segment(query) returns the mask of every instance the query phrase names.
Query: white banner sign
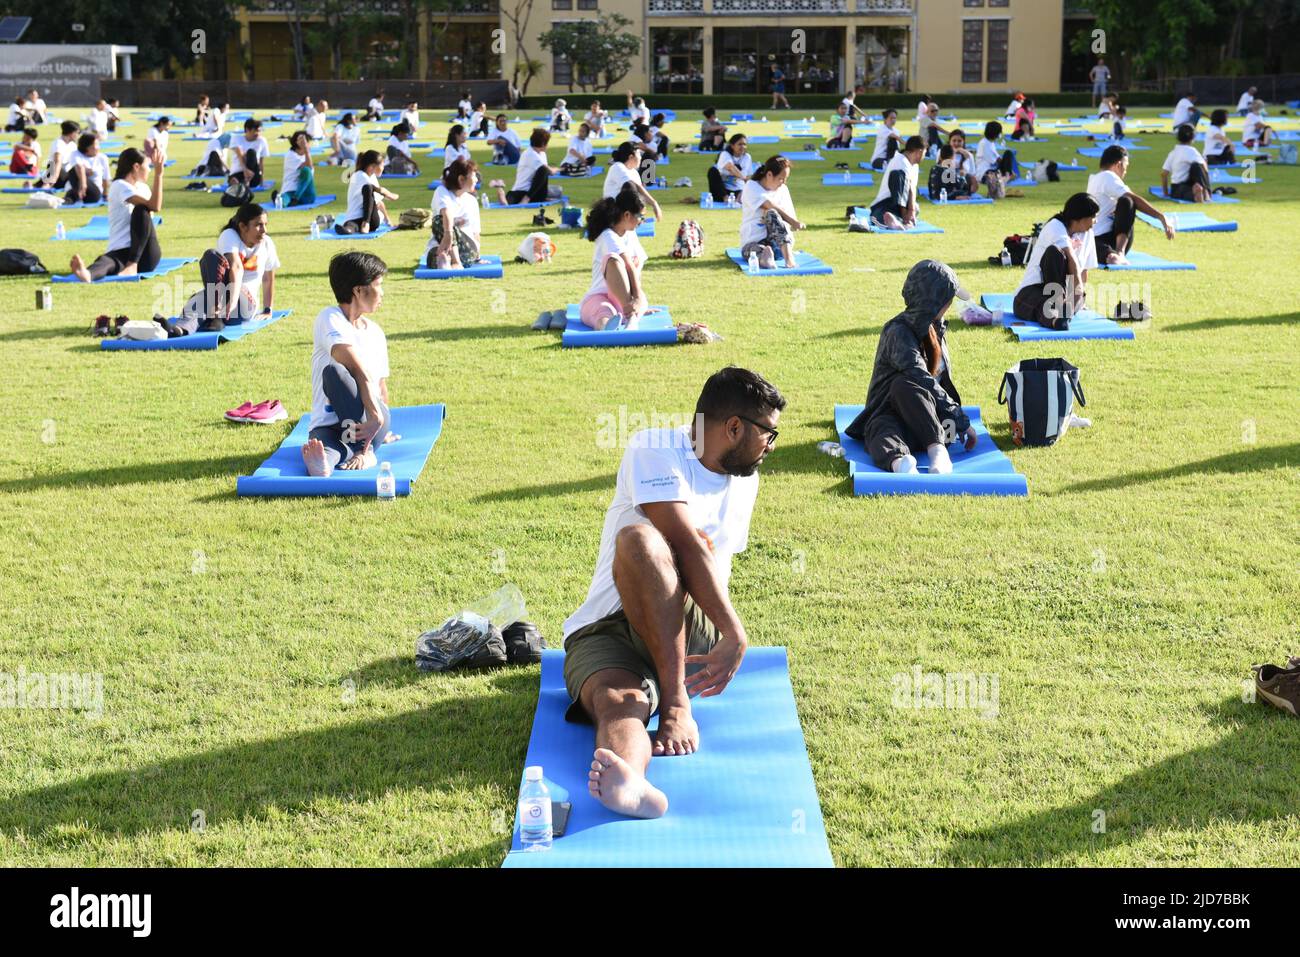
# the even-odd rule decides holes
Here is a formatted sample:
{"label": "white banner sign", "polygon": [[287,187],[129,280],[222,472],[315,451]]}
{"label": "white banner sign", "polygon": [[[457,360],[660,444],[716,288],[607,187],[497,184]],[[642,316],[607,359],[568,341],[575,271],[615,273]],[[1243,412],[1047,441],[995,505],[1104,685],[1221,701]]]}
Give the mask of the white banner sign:
{"label": "white banner sign", "polygon": [[13,97],[35,87],[49,106],[63,105],[91,106],[99,96],[100,80],[114,77],[113,47],[109,45],[4,44],[0,50],[0,92],[10,103]]}

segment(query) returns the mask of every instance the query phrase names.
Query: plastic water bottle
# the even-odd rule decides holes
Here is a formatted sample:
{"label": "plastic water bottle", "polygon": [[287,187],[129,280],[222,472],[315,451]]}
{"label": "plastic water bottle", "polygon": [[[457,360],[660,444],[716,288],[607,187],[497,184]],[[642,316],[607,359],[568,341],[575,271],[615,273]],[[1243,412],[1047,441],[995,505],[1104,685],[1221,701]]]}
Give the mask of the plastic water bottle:
{"label": "plastic water bottle", "polygon": [[543,768],[539,766],[530,766],[525,769],[525,781],[521,789],[518,805],[519,811],[521,845],[524,851],[546,851],[551,849],[553,838],[551,800],[549,791],[543,782]]}
{"label": "plastic water bottle", "polygon": [[940,194],[940,204],[945,206],[948,202],[948,192],[946,188],[942,188]]}
{"label": "plastic water bottle", "polygon": [[817,448],[820,452],[837,458],[844,456],[844,448],[837,442],[824,441],[818,443]]}
{"label": "plastic water bottle", "polygon": [[56,225],[56,239],[61,241],[66,239],[66,230],[63,222],[59,221]]}
{"label": "plastic water bottle", "polygon": [[489,208],[490,202],[488,195],[486,191],[485,191],[480,194],[480,200],[482,208],[486,209]]}
{"label": "plastic water bottle", "polygon": [[712,209],[714,204],[712,193],[705,193],[703,196],[703,206],[707,209]]}
{"label": "plastic water bottle", "polygon": [[283,193],[277,193],[275,200],[275,208],[278,210],[283,210],[285,207],[284,202],[284,198]]}
{"label": "plastic water bottle", "polygon": [[312,221],[310,228],[310,233],[311,239],[316,240],[320,238],[320,224],[316,221]]}
{"label": "plastic water bottle", "polygon": [[396,496],[395,487],[395,480],[390,462],[385,461],[380,464],[380,470],[376,480],[376,498],[381,501],[394,501]]}
{"label": "plastic water bottle", "polygon": [[1008,268],[1011,264],[1011,259],[1009,251],[1004,247],[1001,253],[1000,258],[1001,265]]}
{"label": "plastic water bottle", "polygon": [[749,275],[757,275],[759,271],[759,267],[758,258],[756,252],[751,251],[748,257],[747,270]]}
{"label": "plastic water bottle", "polygon": [[761,122],[766,123],[768,122],[768,119],[766,115],[761,116]]}
{"label": "plastic water bottle", "polygon": [[849,170],[845,170],[843,173],[843,181],[846,185],[850,184],[851,180],[851,174]]}

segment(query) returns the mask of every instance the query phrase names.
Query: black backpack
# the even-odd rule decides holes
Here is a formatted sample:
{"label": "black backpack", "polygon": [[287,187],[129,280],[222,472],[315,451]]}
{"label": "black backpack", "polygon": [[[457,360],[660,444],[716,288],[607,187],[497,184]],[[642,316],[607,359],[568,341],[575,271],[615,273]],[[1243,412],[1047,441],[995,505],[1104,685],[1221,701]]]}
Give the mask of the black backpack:
{"label": "black backpack", "polygon": [[223,191],[220,200],[220,204],[225,207],[238,207],[251,202],[253,194],[249,186],[242,180],[236,180]]}
{"label": "black backpack", "polygon": [[0,249],[0,275],[19,275],[48,274],[48,269],[44,266],[36,255],[23,249],[14,248]]}

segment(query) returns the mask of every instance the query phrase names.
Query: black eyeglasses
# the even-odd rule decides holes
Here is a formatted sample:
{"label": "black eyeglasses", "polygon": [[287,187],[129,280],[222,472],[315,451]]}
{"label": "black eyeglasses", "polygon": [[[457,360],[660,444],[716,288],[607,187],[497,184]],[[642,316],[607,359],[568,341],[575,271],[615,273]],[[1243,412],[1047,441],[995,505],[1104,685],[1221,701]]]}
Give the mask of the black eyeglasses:
{"label": "black eyeglasses", "polygon": [[768,433],[767,445],[774,445],[777,439],[779,434],[778,430],[768,426],[742,415],[738,415],[742,420]]}

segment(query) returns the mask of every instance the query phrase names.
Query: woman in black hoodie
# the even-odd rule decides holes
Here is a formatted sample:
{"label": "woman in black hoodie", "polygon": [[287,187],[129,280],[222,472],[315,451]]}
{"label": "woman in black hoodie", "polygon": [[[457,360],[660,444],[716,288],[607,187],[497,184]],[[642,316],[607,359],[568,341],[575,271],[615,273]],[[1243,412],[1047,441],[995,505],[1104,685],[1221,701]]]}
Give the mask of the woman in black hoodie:
{"label": "woman in black hoodie", "polygon": [[967,450],[973,449],[977,437],[950,377],[950,364],[945,338],[945,315],[955,298],[970,299],[951,268],[941,262],[926,259],[911,268],[902,291],[906,309],[883,326],[864,410],[845,431],[849,436],[863,441],[877,467],[897,473],[916,473],[917,465],[913,450],[925,449],[930,459],[930,473],[945,474],[953,471],[946,445],[961,440]]}

